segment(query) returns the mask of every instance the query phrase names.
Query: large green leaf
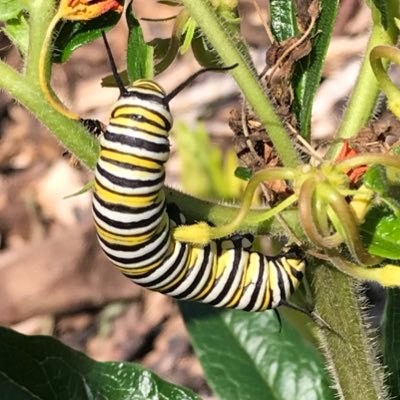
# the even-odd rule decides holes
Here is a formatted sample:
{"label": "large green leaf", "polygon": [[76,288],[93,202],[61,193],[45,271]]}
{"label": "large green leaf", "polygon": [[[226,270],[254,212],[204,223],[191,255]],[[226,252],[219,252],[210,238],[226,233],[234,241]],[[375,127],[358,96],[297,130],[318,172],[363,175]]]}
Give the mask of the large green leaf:
{"label": "large green leaf", "polygon": [[15,400],[65,400],[77,399],[116,400],[172,400],[190,400],[199,398],[188,390],[168,383],[160,379],[154,374],[135,364],[118,362],[95,362],[84,355],[67,347],[51,337],[39,336],[28,337],[6,328],[0,326],[0,399]]}
{"label": "large green leaf", "polygon": [[279,324],[273,312],[249,313],[233,310],[220,311],[205,305],[193,303],[181,303],[181,310],[196,353],[202,365],[209,384],[220,399],[233,400],[249,400],[260,399],[277,400],[316,399],[325,400],[334,399],[333,393],[329,387],[329,382],[320,356],[314,347],[308,342],[294,329],[285,322],[280,332]]}

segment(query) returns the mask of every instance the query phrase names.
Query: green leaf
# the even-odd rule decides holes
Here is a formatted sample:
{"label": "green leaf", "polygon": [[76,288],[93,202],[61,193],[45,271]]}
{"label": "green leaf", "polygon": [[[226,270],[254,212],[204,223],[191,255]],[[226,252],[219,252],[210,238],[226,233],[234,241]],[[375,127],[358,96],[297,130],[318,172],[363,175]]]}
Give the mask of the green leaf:
{"label": "green leaf", "polygon": [[[338,0],[321,0],[321,11],[315,27],[310,35],[310,39],[312,43],[312,50],[310,54],[299,61],[296,65],[292,84],[295,96],[294,100],[293,109],[297,117],[301,135],[308,139],[310,135],[311,114],[314,97],[320,82],[323,64],[330,41],[338,5]],[[296,5],[294,0],[271,0],[270,4],[271,20],[271,29],[275,39],[280,42],[300,34],[296,19]]]}
{"label": "green leaf", "polygon": [[[107,32],[109,30],[119,21],[121,14],[111,10],[97,18],[85,22],[77,21],[61,21],[57,26],[54,32],[58,32],[53,46],[52,61],[54,63],[63,63],[68,60],[72,53],[79,48],[84,45],[91,42],[100,37],[103,31]],[[123,4],[124,0],[120,0],[121,4]]]}
{"label": "green leaf", "polygon": [[215,50],[211,45],[205,36],[204,36],[199,28],[197,28],[194,34],[193,38],[191,42],[191,47],[194,55],[196,59],[200,65],[206,68],[215,67],[221,67],[222,62],[220,58]]}
{"label": "green leaf", "polygon": [[144,41],[143,33],[138,21],[134,16],[132,7],[128,6],[126,13],[126,18],[129,31],[127,51],[127,70],[129,78],[129,82],[133,82],[138,79],[148,78],[149,79],[153,78],[153,67],[152,63],[153,59],[153,48]]}
{"label": "green leaf", "polygon": [[389,183],[386,174],[386,168],[381,165],[373,165],[367,170],[363,177],[363,183],[369,188],[382,195],[389,191]]}
{"label": "green leaf", "polygon": [[14,44],[18,49],[23,56],[27,55],[28,50],[29,40],[29,27],[28,22],[26,16],[24,12],[20,12],[17,16],[7,20],[2,30],[5,34]]}
{"label": "green leaf", "polygon": [[19,14],[28,8],[28,0],[0,0],[0,21],[5,22],[11,19],[16,18],[20,15]]}
{"label": "green leaf", "polygon": [[196,196],[203,198],[212,198],[229,200],[235,198],[239,195],[242,182],[238,179],[234,177],[234,171],[237,165],[237,160],[235,156],[232,161],[229,157],[229,153],[226,154],[225,159],[231,163],[225,162],[221,150],[210,142],[209,135],[203,124],[199,124],[194,131],[185,124],[179,123],[174,127],[173,132],[181,165],[181,179],[184,190]]}
{"label": "green leaf", "polygon": [[297,115],[300,132],[303,137],[308,139],[310,136],[311,116],[313,103],[316,92],[319,86],[325,58],[331,38],[332,32],[336,17],[339,1],[337,0],[321,0],[321,12],[310,38],[312,42],[312,50],[310,54],[299,62],[295,72],[295,79],[298,83],[294,85],[295,97],[295,111]]}
{"label": "green leaf", "polygon": [[206,305],[191,303],[181,303],[181,310],[196,353],[202,365],[209,384],[220,400],[247,400],[260,399],[277,400],[316,399],[327,400],[334,399],[321,357],[312,345],[303,339],[297,331],[284,322],[281,331],[276,317],[273,312],[250,313],[234,310],[220,311]]}
{"label": "green leaf", "polygon": [[383,352],[385,368],[387,368],[386,383],[389,388],[390,399],[400,398],[400,337],[399,333],[400,329],[400,289],[396,288],[386,290],[386,302],[383,323]]}
{"label": "green leaf", "polygon": [[379,12],[381,17],[381,23],[385,30],[388,26],[388,7],[387,0],[372,0],[372,2],[376,8]]}
{"label": "green leaf", "polygon": [[171,65],[177,55],[180,43],[180,39],[174,35],[170,38],[156,38],[149,42],[148,41],[148,45],[152,46],[154,50],[154,74],[157,75],[162,72]]}
{"label": "green leaf", "polygon": [[394,214],[398,217],[400,217],[400,174],[398,169],[389,167],[387,168],[381,165],[372,165],[363,176],[363,183],[379,195],[381,201],[391,208]]}
{"label": "green leaf", "polygon": [[296,36],[299,32],[296,20],[296,11],[295,2],[292,0],[271,0],[270,3],[271,25],[271,30],[274,37],[279,43],[291,37]]}
{"label": "green leaf", "polygon": [[244,167],[237,167],[234,173],[236,177],[245,181],[247,181],[252,177],[253,173],[252,169]]}
{"label": "green leaf", "polygon": [[138,400],[161,399],[190,400],[199,398],[188,390],[168,383],[160,379],[154,374],[135,364],[118,362],[96,362],[82,354],[67,347],[53,338],[42,336],[36,336],[28,337],[6,328],[0,326],[0,391],[2,399],[34,400],[41,399],[53,399],[64,400],[77,399]]}
{"label": "green leaf", "polygon": [[368,246],[368,253],[393,260],[400,260],[400,218],[395,216],[387,207],[374,207],[367,215],[363,224],[360,229],[364,242]]}

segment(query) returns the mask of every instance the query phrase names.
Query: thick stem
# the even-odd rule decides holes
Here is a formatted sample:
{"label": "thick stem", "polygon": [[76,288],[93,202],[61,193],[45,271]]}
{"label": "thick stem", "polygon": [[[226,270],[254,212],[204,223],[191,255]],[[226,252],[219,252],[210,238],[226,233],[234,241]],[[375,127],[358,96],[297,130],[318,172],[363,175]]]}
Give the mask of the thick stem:
{"label": "thick stem", "polygon": [[[98,151],[98,143],[93,136],[89,135],[81,124],[68,118],[54,110],[48,102],[41,96],[40,89],[32,83],[32,76],[28,77],[23,77],[6,64],[0,61],[0,87],[5,90],[12,96],[29,110],[31,111],[34,116],[53,132],[66,148],[91,169],[95,167]],[[36,83],[38,78],[36,74]]]}
{"label": "thick stem", "polygon": [[372,339],[368,336],[362,316],[360,305],[355,294],[355,281],[333,268],[317,266],[313,273],[314,282],[313,286],[316,303],[316,311],[332,329],[319,329],[320,342],[327,361],[328,367],[340,399],[351,400],[375,400],[385,398],[383,379],[383,371],[377,360]]}
{"label": "thick stem", "polygon": [[[372,340],[368,335],[355,288],[355,281],[337,270],[326,266],[319,266],[314,269],[313,286],[317,311],[333,330],[319,329],[320,340],[334,384],[341,399],[352,400],[374,400],[387,398],[384,384],[383,371],[377,358]],[[396,40],[397,30],[393,24],[386,30],[381,26],[379,13],[373,9],[374,25],[358,78],[343,119],[337,134],[338,138],[348,138],[354,136],[365,124],[371,116],[379,93],[378,84],[369,63],[369,54],[372,48],[381,44],[393,44]],[[327,157],[331,159],[335,159],[342,144],[331,147]],[[388,0],[388,8],[398,8],[398,0]]]}
{"label": "thick stem", "polygon": [[232,74],[243,93],[247,101],[253,109],[266,129],[283,163],[287,167],[294,167],[300,164],[299,158],[279,117],[276,113],[272,104],[266,95],[256,75],[254,68],[246,52],[240,50],[242,43],[238,37],[233,37],[230,30],[217,16],[208,0],[182,0],[183,4],[200,27],[223,61],[225,65],[231,65],[238,63],[238,67],[232,70]]}

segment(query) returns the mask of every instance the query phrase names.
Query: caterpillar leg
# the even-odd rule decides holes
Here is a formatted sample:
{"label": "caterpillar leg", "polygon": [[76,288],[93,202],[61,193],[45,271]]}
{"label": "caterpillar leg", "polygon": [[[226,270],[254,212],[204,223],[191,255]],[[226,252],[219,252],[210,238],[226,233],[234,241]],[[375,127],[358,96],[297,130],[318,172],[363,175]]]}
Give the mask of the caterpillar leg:
{"label": "caterpillar leg", "polygon": [[79,122],[83,125],[90,134],[96,137],[99,137],[105,132],[106,128],[104,124],[101,121],[93,119],[89,119],[81,118]]}
{"label": "caterpillar leg", "polygon": [[279,325],[279,333],[281,333],[282,329],[282,320],[278,310],[277,309],[273,309],[274,312],[278,321]]}
{"label": "caterpillar leg", "polygon": [[307,310],[290,303],[284,301],[280,304],[282,305],[304,314],[310,318],[319,328],[323,329],[327,329],[331,332],[338,336],[342,339],[345,340],[342,335],[336,331],[319,315],[314,311]]}

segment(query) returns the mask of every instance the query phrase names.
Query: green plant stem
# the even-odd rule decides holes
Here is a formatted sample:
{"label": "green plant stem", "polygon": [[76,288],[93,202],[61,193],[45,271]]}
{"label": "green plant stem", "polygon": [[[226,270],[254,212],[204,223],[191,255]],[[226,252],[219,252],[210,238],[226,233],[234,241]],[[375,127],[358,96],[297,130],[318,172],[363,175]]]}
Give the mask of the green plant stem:
{"label": "green plant stem", "polygon": [[384,398],[383,370],[376,358],[373,342],[369,337],[364,328],[365,324],[363,320],[360,305],[355,294],[355,281],[351,279],[336,269],[321,265],[318,265],[312,272],[313,288],[316,301],[316,311],[332,329],[319,328],[320,343],[330,372],[340,399],[353,400],[376,400]]}
{"label": "green plant stem", "polygon": [[289,137],[279,117],[276,113],[272,104],[266,95],[256,75],[254,67],[239,37],[234,37],[229,27],[224,25],[224,22],[219,19],[208,0],[182,0],[183,4],[200,27],[223,61],[225,65],[240,64],[231,71],[231,72],[247,101],[253,109],[266,129],[283,163],[287,167],[294,167],[299,165],[300,161],[297,153],[293,146]]}
{"label": "green plant stem", "polygon": [[395,288],[386,290],[386,295],[387,293],[384,317],[383,334],[384,341],[383,345],[385,365],[389,368],[390,374],[388,377],[388,382],[390,389],[390,394],[392,399],[400,398],[400,364],[399,360],[400,346],[399,326],[400,322],[400,292],[399,288]]}
{"label": "green plant stem", "polygon": [[93,169],[97,160],[98,148],[98,143],[93,136],[89,135],[81,124],[68,118],[54,110],[50,104],[42,97],[40,90],[36,85],[38,77],[32,73],[30,77],[24,77],[3,62],[0,62],[0,87],[5,90],[26,108],[31,111],[34,116],[53,132],[66,148],[91,169]]}
{"label": "green plant stem", "polygon": [[400,90],[391,80],[383,65],[382,59],[386,59],[397,64],[400,64],[400,50],[399,50],[393,46],[384,46],[380,45],[375,47],[370,54],[370,58],[371,66],[379,83],[382,90],[386,94],[388,107],[399,119],[400,115]]}
{"label": "green plant stem", "polygon": [[[374,108],[379,94],[379,85],[372,70],[369,59],[371,50],[378,45],[394,45],[397,40],[398,31],[393,21],[386,30],[381,24],[379,12],[372,6],[372,17],[374,23],[365,53],[362,62],[359,75],[344,114],[339,128],[336,137],[344,139],[355,136],[358,132],[368,121],[373,113]],[[398,7],[398,0],[391,0],[387,2],[388,4],[388,14],[393,16]],[[328,153],[328,158],[332,159],[336,157],[341,147],[340,143],[333,146]],[[384,65],[386,69],[388,64],[386,61]]]}
{"label": "green plant stem", "polygon": [[29,24],[30,28],[29,37],[29,46],[26,61],[26,75],[30,80],[31,85],[39,85],[38,76],[39,60],[42,47],[48,28],[49,22],[52,18],[55,11],[55,0],[36,0],[28,2],[29,6]]}
{"label": "green plant stem", "polygon": [[[383,371],[376,356],[373,342],[369,337],[362,315],[355,288],[355,281],[337,270],[325,265],[321,265],[313,269],[312,282],[317,313],[331,326],[332,331],[325,329],[319,329],[320,340],[334,384],[341,399],[352,400],[375,400],[385,398]],[[365,124],[371,116],[379,93],[379,86],[369,63],[369,54],[372,48],[381,44],[393,44],[396,40],[397,29],[392,24],[386,31],[381,24],[379,14],[373,7],[373,14],[374,24],[355,87],[350,99],[337,135],[338,138],[348,138],[354,136]],[[336,157],[341,146],[340,142],[331,148],[326,157],[332,159]],[[398,7],[398,0],[391,0],[387,2],[390,15],[390,8]]]}
{"label": "green plant stem", "polygon": [[[190,216],[191,220],[190,222],[202,220],[206,220],[218,226],[227,224],[235,217],[238,211],[237,207],[213,203],[209,201],[202,200],[167,187],[165,187],[164,191],[166,195],[167,202],[178,204],[180,209],[184,215]],[[257,235],[264,235],[268,234],[277,235],[282,235],[282,227],[279,221],[274,218],[267,220],[260,220],[266,209],[256,209],[250,211],[247,219],[238,227],[238,232],[251,232]],[[280,215],[284,218],[290,229],[298,236],[302,236],[302,230],[299,224],[297,212],[295,209],[287,210],[282,211]]]}

